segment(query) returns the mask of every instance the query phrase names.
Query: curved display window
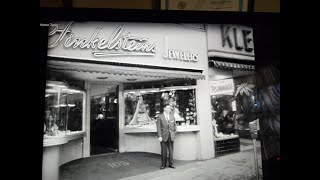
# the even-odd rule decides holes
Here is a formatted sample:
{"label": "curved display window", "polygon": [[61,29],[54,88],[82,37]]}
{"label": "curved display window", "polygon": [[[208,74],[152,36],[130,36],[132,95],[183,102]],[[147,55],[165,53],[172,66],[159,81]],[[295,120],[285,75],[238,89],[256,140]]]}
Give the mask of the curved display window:
{"label": "curved display window", "polygon": [[74,88],[70,87],[66,84],[61,82],[55,81],[47,81],[45,95],[45,107],[44,130],[43,129],[45,141],[47,139],[45,138],[63,137],[67,135],[72,135],[83,132],[84,129],[83,124],[84,112],[84,108],[85,92],[81,90]]}

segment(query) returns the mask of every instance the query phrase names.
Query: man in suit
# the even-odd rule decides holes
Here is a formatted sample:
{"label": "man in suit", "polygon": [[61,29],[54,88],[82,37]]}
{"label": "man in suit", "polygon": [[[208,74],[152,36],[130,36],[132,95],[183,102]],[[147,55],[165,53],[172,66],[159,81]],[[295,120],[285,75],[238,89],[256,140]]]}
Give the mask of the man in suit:
{"label": "man in suit", "polygon": [[173,164],[173,144],[175,136],[176,130],[176,122],[173,114],[171,114],[171,107],[169,104],[165,104],[163,113],[158,115],[156,124],[157,126],[158,139],[159,139],[161,146],[161,153],[162,165],[160,168],[161,170],[165,168],[166,167],[167,157],[167,147],[169,150],[169,167],[175,169],[175,167]]}

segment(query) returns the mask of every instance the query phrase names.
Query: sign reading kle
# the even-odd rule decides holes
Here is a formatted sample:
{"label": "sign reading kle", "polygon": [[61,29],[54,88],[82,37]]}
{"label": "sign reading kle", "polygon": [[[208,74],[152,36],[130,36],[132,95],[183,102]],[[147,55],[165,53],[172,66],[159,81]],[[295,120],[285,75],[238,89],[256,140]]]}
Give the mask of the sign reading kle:
{"label": "sign reading kle", "polygon": [[210,95],[232,95],[234,94],[234,90],[235,88],[233,79],[227,79],[223,80],[213,81],[208,82],[210,83]]}
{"label": "sign reading kle", "polygon": [[237,50],[238,51],[244,51],[249,53],[253,51],[253,43],[252,30],[245,29],[241,29],[227,25],[221,25],[221,29],[222,45],[224,47],[233,48]]}

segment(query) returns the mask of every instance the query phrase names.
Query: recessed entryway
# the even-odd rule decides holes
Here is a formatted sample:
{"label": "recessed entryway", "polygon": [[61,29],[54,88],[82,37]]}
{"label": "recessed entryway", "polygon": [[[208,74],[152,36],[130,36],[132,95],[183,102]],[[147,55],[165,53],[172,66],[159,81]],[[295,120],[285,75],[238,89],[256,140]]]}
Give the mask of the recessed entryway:
{"label": "recessed entryway", "polygon": [[119,135],[118,104],[118,85],[98,84],[92,84],[90,90],[90,155],[97,155],[118,152],[119,146]]}

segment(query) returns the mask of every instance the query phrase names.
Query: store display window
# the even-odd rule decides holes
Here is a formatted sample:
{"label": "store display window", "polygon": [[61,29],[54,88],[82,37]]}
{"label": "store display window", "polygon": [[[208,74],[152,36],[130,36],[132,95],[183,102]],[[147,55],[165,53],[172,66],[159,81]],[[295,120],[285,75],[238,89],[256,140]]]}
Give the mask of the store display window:
{"label": "store display window", "polygon": [[164,104],[169,104],[171,107],[171,112],[174,116],[176,120],[177,126],[197,125],[196,98],[196,93],[195,86],[173,86],[171,87],[160,88],[138,89],[130,89],[124,91],[125,103],[125,125],[127,128],[134,127],[148,127],[155,128],[156,119],[158,114],[162,113]]}
{"label": "store display window", "polygon": [[249,130],[249,122],[256,120],[258,117],[258,112],[260,105],[259,99],[257,95],[255,84],[255,76],[246,76],[244,77],[235,78],[229,79],[219,80],[211,82],[211,88],[214,88],[218,94],[211,93],[211,101],[212,121],[216,138],[226,135],[235,134],[240,130]]}
{"label": "store display window", "polygon": [[83,131],[83,120],[84,104],[85,92],[81,90],[71,87],[64,83],[56,81],[47,81],[45,95],[45,108],[44,129],[44,133],[45,137],[48,136],[60,136],[67,135]]}

